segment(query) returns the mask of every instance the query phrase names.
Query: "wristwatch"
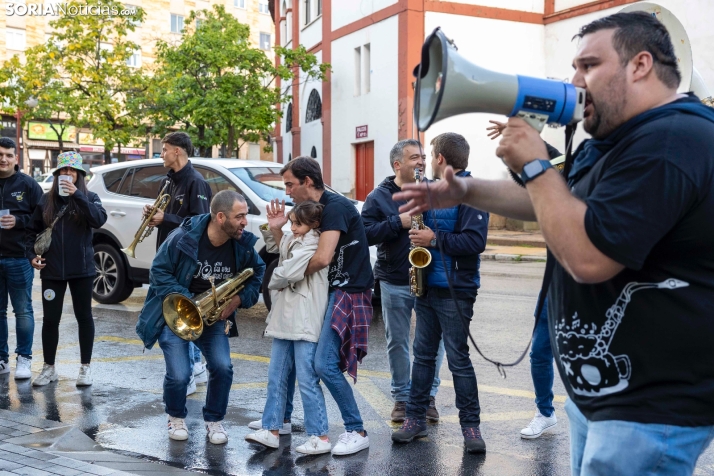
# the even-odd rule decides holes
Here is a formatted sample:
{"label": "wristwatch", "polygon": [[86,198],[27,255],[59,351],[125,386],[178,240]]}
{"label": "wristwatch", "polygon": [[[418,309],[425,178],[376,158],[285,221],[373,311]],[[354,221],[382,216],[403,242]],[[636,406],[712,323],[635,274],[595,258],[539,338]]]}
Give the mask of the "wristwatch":
{"label": "wristwatch", "polygon": [[435,248],[437,245],[436,234],[433,239],[430,240],[430,247],[431,247]]}
{"label": "wristwatch", "polygon": [[525,184],[530,181],[542,174],[549,168],[554,168],[550,161],[541,159],[536,159],[525,164],[520,175],[522,182]]}

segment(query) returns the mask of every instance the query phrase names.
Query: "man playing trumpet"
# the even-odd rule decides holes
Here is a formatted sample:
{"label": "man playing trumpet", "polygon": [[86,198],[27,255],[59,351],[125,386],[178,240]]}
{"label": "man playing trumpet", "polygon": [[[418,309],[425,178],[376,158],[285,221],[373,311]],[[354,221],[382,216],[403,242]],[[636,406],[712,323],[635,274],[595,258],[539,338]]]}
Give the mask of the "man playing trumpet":
{"label": "man playing trumpet", "polygon": [[226,412],[233,374],[227,333],[223,321],[232,316],[237,308],[249,308],[257,302],[265,266],[253,247],[258,238],[246,230],[248,208],[244,197],[235,191],[225,190],[216,194],[211,203],[211,213],[185,219],[179,228],[172,232],[158,250],[150,271],[150,286],[144,306],[139,317],[136,329],[146,348],[151,348],[158,341],[163,352],[166,365],[163,397],[168,418],[168,435],[173,440],[188,440],[188,429],[184,420],[187,414],[186,401],[186,390],[192,375],[192,368],[186,356],[190,342],[175,335],[165,322],[162,308],[165,297],[172,293],[179,293],[190,298],[211,289],[211,280],[216,288],[225,280],[248,268],[253,268],[254,275],[244,282],[244,288],[232,298],[220,316],[221,322],[203,328],[203,332],[194,342],[206,357],[209,374],[206,403],[202,409],[209,442],[216,444],[227,443],[227,433],[221,424]]}

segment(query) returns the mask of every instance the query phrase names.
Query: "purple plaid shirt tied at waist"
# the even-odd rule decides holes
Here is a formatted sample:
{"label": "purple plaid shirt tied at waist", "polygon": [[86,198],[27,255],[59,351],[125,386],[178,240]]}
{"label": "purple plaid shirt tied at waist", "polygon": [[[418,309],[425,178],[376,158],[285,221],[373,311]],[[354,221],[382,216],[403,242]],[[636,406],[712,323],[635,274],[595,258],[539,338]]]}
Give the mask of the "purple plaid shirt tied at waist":
{"label": "purple plaid shirt tied at waist", "polygon": [[335,302],[331,317],[331,326],[339,335],[341,340],[339,369],[343,372],[345,371],[353,378],[355,383],[357,379],[357,364],[362,362],[363,357],[367,355],[369,327],[373,316],[373,310],[371,302],[372,296],[371,290],[359,293],[347,293],[337,289],[335,293]]}

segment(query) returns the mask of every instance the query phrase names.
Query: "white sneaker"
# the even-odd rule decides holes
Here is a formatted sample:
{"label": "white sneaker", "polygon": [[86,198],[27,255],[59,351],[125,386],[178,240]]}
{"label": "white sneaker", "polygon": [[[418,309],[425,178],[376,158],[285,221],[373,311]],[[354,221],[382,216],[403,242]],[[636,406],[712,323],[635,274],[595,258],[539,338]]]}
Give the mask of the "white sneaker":
{"label": "white sneaker", "polygon": [[187,395],[188,396],[196,392],[196,383],[195,379],[193,375],[192,374],[187,388],[186,396]]}
{"label": "white sneaker", "polygon": [[5,374],[10,372],[10,367],[9,362],[0,360],[0,374]]}
{"label": "white sneaker", "polygon": [[537,409],[534,417],[526,428],[522,429],[520,433],[522,438],[527,439],[533,439],[537,438],[557,424],[557,419],[554,412],[549,418],[542,415]]}
{"label": "white sneaker", "polygon": [[295,450],[300,453],[305,454],[312,455],[328,453],[331,451],[332,446],[329,440],[323,440],[317,436],[311,435],[305,443],[295,448]]}
{"label": "white sneaker", "polygon": [[83,364],[80,368],[76,384],[77,387],[86,386],[92,386],[92,380],[90,366],[89,364]]}
{"label": "white sneaker", "polygon": [[182,418],[173,417],[169,415],[168,418],[168,430],[169,438],[173,440],[180,441],[184,441],[188,439],[188,430],[185,423],[185,420]]}
{"label": "white sneaker", "polygon": [[[291,422],[284,422],[282,428],[279,429],[279,435],[289,435],[292,433]],[[255,430],[262,430],[262,420],[257,420],[249,423],[248,428]]]}
{"label": "white sneaker", "polygon": [[265,446],[272,448],[279,448],[279,438],[275,436],[268,430],[261,429],[254,433],[251,433],[245,436],[246,441],[258,443]]}
{"label": "white sneaker", "polygon": [[49,365],[45,363],[42,370],[40,374],[32,383],[33,386],[44,386],[54,381],[58,380],[58,374],[54,365]]}
{"label": "white sneaker", "polygon": [[18,355],[17,358],[15,375],[14,378],[18,380],[28,379],[32,377],[31,368],[31,359]]}
{"label": "white sneaker", "polygon": [[369,447],[369,439],[365,431],[365,436],[360,435],[360,433],[354,431],[352,432],[346,432],[341,435],[340,436],[337,443],[332,450],[332,455],[351,455]]}
{"label": "white sneaker", "polygon": [[206,369],[206,364],[198,362],[193,365],[193,375],[196,385],[206,384],[208,380],[208,373]]}
{"label": "white sneaker", "polygon": [[207,436],[210,442],[214,444],[223,444],[227,443],[228,439],[227,433],[223,426],[222,427],[222,422],[205,422],[207,432]]}

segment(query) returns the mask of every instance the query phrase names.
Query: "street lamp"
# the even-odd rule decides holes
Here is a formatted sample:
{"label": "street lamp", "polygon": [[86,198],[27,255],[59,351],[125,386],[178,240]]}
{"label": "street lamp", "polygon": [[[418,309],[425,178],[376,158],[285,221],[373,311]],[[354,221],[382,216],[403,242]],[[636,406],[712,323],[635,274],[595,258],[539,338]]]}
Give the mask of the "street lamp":
{"label": "street lamp", "polygon": [[[15,115],[16,119],[16,151],[18,155],[18,167],[22,172],[23,166],[23,152],[20,147],[21,135],[22,131],[21,124],[21,120],[23,116],[27,111],[23,111],[18,108]],[[35,97],[31,97],[23,103],[26,105],[28,109],[32,109],[38,105],[38,101]]]}

